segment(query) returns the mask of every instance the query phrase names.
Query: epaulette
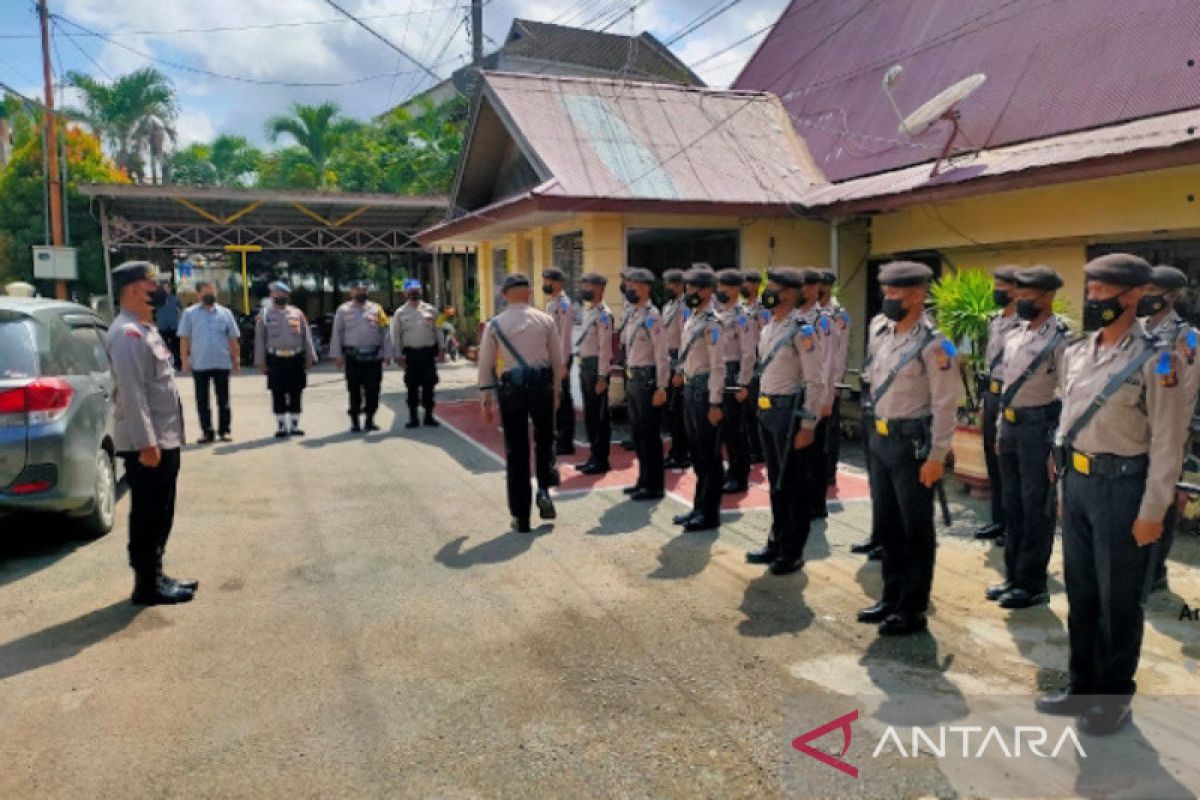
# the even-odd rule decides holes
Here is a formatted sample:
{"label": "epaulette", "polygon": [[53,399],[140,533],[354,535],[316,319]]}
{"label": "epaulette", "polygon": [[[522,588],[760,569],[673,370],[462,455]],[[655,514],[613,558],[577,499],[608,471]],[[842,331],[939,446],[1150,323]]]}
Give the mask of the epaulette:
{"label": "epaulette", "polygon": [[124,324],[123,329],[124,335],[131,338],[142,338],[142,334],[137,324],[132,322]]}

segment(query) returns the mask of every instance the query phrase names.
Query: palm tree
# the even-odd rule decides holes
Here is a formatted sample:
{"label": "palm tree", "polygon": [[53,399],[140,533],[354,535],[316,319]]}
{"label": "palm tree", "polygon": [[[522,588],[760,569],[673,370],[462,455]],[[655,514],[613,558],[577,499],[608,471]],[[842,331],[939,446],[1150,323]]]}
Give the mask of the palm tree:
{"label": "palm tree", "polygon": [[276,115],[266,122],[266,134],[272,142],[276,142],[281,135],[286,133],[305,151],[316,176],[317,188],[327,188],[329,181],[327,167],[330,159],[348,135],[358,127],[358,123],[339,117],[340,109],[334,102],[325,102],[315,106],[294,104],[291,115]]}
{"label": "palm tree", "polygon": [[[149,170],[150,183],[167,183],[169,176],[165,174],[168,166],[164,161],[167,139],[173,144],[177,141],[177,132],[169,122],[154,114],[150,114],[142,118],[135,129],[134,136],[135,145],[138,150],[145,150],[150,157]],[[163,180],[159,181],[156,172],[159,164],[163,165]]]}
{"label": "palm tree", "polygon": [[67,74],[67,83],[80,91],[83,97],[83,109],[72,112],[92,128],[109,147],[117,166],[139,181],[145,177],[142,152],[149,151],[153,181],[156,163],[161,162],[166,140],[175,138],[173,126],[179,114],[172,83],[164,74],[153,68],[147,67],[122,76],[110,84],[101,83],[89,76],[74,71]]}
{"label": "palm tree", "polygon": [[217,186],[245,186],[254,174],[258,172],[262,159],[262,153],[241,136],[231,135],[220,135],[214,139],[210,147],[209,160],[213,167]]}

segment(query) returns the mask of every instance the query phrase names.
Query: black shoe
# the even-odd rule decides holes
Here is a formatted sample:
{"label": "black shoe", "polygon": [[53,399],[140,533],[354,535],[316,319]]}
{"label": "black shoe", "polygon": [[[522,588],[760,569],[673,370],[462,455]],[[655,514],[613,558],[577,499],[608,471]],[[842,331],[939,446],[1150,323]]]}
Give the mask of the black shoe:
{"label": "black shoe", "polygon": [[405,427],[408,429],[412,429],[416,428],[420,426],[419,420],[412,418],[406,423]]}
{"label": "black shoe", "polygon": [[1035,707],[1038,712],[1049,715],[1060,716],[1079,716],[1085,714],[1094,703],[1094,696],[1068,689],[1064,691],[1042,695],[1035,700]]}
{"label": "black shoe", "polygon": [[908,613],[893,613],[887,617],[879,624],[878,631],[881,636],[897,636],[910,635],[925,630],[927,626],[927,620],[924,614]]}
{"label": "black shoe", "polygon": [[750,463],[753,465],[759,465],[765,463],[765,456],[761,454],[751,454],[750,459]]}
{"label": "black shoe", "polygon": [[877,546],[873,539],[868,539],[852,544],[850,547],[850,552],[855,554],[866,555],[872,552]]}
{"label": "black shoe", "polygon": [[802,557],[786,557],[780,556],[773,561],[769,566],[769,570],[771,574],[779,576],[790,574],[802,569],[804,565],[804,561]]}
{"label": "black shoe", "polygon": [[815,520],[820,519],[826,519],[828,516],[828,512],[826,508],[822,507],[823,508],[815,509],[810,515],[811,519]]}
{"label": "black shoe", "polygon": [[1169,588],[1168,576],[1164,575],[1155,579],[1151,586],[1151,592],[1167,591]]}
{"label": "black shoe", "polygon": [[681,459],[670,457],[665,460],[663,465],[665,469],[687,469],[691,467],[691,462],[686,459]]}
{"label": "black shoe", "polygon": [[1020,587],[1014,587],[999,598],[999,604],[1002,608],[1011,609],[1021,609],[1044,605],[1049,603],[1049,596],[1048,592],[1032,593]]}
{"label": "black shoe", "polygon": [[893,609],[890,604],[880,601],[872,606],[862,609],[857,614],[857,621],[861,623],[880,623],[893,613]]}
{"label": "black shoe", "polygon": [[549,475],[546,485],[547,488],[551,488],[559,486],[561,482],[561,477],[557,468],[552,468]]}
{"label": "black shoe", "polygon": [[376,424],[373,417],[367,416],[365,419],[364,429],[369,432],[379,431],[380,427]]}
{"label": "black shoe", "polygon": [[209,444],[215,441],[214,433],[210,431],[206,431],[197,441],[198,444]]}
{"label": "black shoe", "polygon": [[528,519],[519,519],[514,517],[511,522],[512,529],[519,533],[528,533],[532,530]]}
{"label": "black shoe", "polygon": [[620,442],[620,447],[627,451],[632,451],[636,450],[636,445],[632,439],[627,439]]}
{"label": "black shoe", "polygon": [[359,418],[356,416],[351,416],[351,423],[350,432],[355,433],[361,432],[362,429],[359,422]]}
{"label": "black shoe", "polygon": [[1131,717],[1130,699],[1126,697],[1105,697],[1087,709],[1079,721],[1079,730],[1085,734],[1092,736],[1107,736],[1116,733],[1130,721]]}
{"label": "black shoe", "polygon": [[566,446],[564,445],[557,445],[555,449],[555,455],[574,455],[576,451],[573,445]]}
{"label": "black shoe", "polygon": [[991,540],[996,538],[1004,533],[1004,525],[994,522],[977,529],[973,537],[978,540]]}
{"label": "black shoe", "polygon": [[286,428],[280,425],[274,435],[275,438],[287,438],[289,434]]}
{"label": "black shoe", "polygon": [[881,546],[877,546],[870,551],[867,555],[869,561],[882,561],[884,557],[884,548]]}
{"label": "black shoe", "polygon": [[632,501],[650,501],[659,500],[664,497],[664,492],[660,491],[653,491],[646,489],[640,489],[629,496]]}
{"label": "black shoe", "polygon": [[1011,582],[1005,581],[1006,582],[988,587],[984,595],[988,601],[996,602],[1009,591],[1014,588]]}
{"label": "black shoe", "polygon": [[199,584],[199,580],[179,580],[164,574],[159,579],[167,584],[172,585],[180,589],[194,593],[198,590]]}
{"label": "black shoe", "polygon": [[547,490],[539,489],[536,495],[535,502],[539,511],[540,518],[544,520],[551,520],[556,518],[556,510]]}
{"label": "black shoe", "polygon": [[440,427],[440,423],[439,423],[431,412],[425,415],[424,421],[423,425],[430,427]]}
{"label": "black shoe", "polygon": [[300,428],[294,424],[293,424],[289,431],[289,436],[305,436],[305,432]]}
{"label": "black shoe", "polygon": [[757,550],[748,551],[745,555],[745,562],[752,564],[771,564],[779,555],[777,550],[769,544]]}
{"label": "black shoe", "polygon": [[996,537],[993,541],[995,546],[1001,548],[1005,547],[1006,541],[1006,535],[1002,533]]}
{"label": "black shoe", "polygon": [[589,475],[598,474],[606,474],[610,469],[609,465],[592,462],[585,464],[576,470],[581,474]]}
{"label": "black shoe", "polygon": [[627,487],[622,490],[623,494],[628,495],[632,495],[636,493],[641,490],[640,486],[634,485],[636,486]]}
{"label": "black shoe", "polygon": [[227,432],[219,433],[219,440],[222,442],[231,442],[232,438],[231,433]]}
{"label": "black shoe", "polygon": [[672,518],[672,523],[678,525],[685,525],[694,518],[699,516],[698,512],[693,510],[682,514],[676,515]]}
{"label": "black shoe", "polygon": [[748,492],[748,487],[747,483],[733,480],[729,480],[722,485],[721,490],[723,494],[736,494]]}
{"label": "black shoe", "polygon": [[718,529],[720,524],[718,520],[708,520],[701,516],[697,516],[682,525],[684,533],[693,532],[698,532]]}
{"label": "black shoe", "polygon": [[132,604],[146,606],[177,604],[189,602],[194,598],[194,592],[170,583],[160,578],[138,581],[131,598]]}

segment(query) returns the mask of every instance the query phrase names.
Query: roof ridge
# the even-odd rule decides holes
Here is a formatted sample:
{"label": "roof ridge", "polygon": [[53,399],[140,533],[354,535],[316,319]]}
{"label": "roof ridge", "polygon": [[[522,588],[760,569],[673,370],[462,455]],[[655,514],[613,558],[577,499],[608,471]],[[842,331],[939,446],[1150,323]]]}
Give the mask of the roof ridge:
{"label": "roof ridge", "polygon": [[546,73],[526,73],[501,70],[480,70],[485,77],[513,78],[529,82],[594,83],[592,84],[651,86],[662,89],[684,92],[697,92],[715,96],[764,99],[777,98],[775,94],[768,91],[686,85],[664,81],[646,80],[637,80],[628,78],[599,76],[558,75]]}

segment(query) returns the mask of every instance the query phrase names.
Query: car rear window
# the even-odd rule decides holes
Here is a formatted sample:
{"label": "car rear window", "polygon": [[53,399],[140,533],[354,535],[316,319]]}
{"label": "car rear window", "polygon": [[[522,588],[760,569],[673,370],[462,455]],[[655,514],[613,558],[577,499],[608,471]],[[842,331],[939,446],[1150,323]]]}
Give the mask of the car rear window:
{"label": "car rear window", "polygon": [[34,345],[34,321],[28,317],[17,315],[10,316],[0,313],[0,379],[24,378],[37,377],[39,373],[39,361]]}

